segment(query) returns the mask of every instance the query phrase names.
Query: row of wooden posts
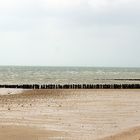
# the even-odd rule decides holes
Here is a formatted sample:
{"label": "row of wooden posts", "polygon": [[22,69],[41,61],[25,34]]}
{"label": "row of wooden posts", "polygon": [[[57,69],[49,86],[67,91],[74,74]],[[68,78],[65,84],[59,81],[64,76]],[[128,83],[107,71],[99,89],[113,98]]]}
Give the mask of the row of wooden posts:
{"label": "row of wooden posts", "polygon": [[0,85],[0,88],[10,88],[25,89],[140,89],[140,84],[45,84],[41,85],[37,84],[25,84],[21,85]]}

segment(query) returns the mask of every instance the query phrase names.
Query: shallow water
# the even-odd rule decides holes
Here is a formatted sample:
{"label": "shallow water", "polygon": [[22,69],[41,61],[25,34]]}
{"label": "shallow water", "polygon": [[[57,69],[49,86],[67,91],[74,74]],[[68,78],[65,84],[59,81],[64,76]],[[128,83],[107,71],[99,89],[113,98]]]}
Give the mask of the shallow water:
{"label": "shallow water", "polygon": [[[35,83],[40,84],[50,83],[59,84],[81,83],[94,83],[92,84],[101,83],[113,83],[111,84],[118,83],[140,83],[140,80],[136,80],[136,79],[140,79],[140,68],[113,68],[85,67],[37,67],[21,66],[1,66],[0,69],[0,84],[31,84]],[[130,80],[130,79],[134,79],[135,80]],[[121,80],[124,79],[126,80]]]}

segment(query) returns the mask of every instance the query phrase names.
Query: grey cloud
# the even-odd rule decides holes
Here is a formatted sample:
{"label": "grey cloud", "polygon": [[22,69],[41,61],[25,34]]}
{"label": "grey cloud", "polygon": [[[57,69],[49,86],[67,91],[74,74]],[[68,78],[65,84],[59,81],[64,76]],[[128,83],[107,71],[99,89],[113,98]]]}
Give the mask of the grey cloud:
{"label": "grey cloud", "polygon": [[[79,65],[102,66],[140,66],[139,55],[139,47],[140,43],[139,39],[140,33],[140,8],[139,10],[140,2],[138,1],[133,2],[130,4],[122,4],[115,6],[110,6],[109,9],[107,8],[97,10],[86,2],[74,7],[68,7],[58,8],[48,7],[47,4],[43,6],[41,1],[36,0],[35,2],[31,1],[28,5],[28,2],[23,3],[20,1],[15,8],[8,8],[0,9],[0,39],[1,37],[0,45],[1,49],[0,56],[0,64],[6,63],[9,64],[13,64],[54,65]],[[4,58],[9,59],[3,62]]]}

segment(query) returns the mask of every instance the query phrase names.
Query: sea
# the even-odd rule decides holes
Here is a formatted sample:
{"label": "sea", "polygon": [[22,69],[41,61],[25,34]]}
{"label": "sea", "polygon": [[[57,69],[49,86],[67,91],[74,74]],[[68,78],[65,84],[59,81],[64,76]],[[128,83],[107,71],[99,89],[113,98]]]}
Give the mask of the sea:
{"label": "sea", "polygon": [[115,84],[128,83],[132,84],[133,83],[137,84],[136,83],[140,84],[140,68],[123,68],[103,67],[56,67],[36,66],[0,66],[0,84]]}

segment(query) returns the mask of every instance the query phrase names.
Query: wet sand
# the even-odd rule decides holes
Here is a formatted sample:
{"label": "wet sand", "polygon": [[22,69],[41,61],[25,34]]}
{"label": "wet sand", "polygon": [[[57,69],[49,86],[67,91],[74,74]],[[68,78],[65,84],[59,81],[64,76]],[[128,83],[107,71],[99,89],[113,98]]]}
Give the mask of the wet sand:
{"label": "wet sand", "polygon": [[30,140],[35,139],[39,140],[56,139],[85,139],[90,140],[88,139],[96,140],[100,139],[107,140],[139,140],[140,138],[140,90],[31,90],[29,91],[25,91],[21,93],[12,94],[5,92],[5,94],[0,94],[0,140],[18,140],[16,139],[25,140],[23,139]]}
{"label": "wet sand", "polygon": [[61,138],[61,136],[64,136],[64,133],[62,132],[47,130],[44,130],[38,129],[34,127],[31,127],[27,126],[29,127],[17,126],[10,125],[8,126],[4,126],[4,125],[0,127],[0,140],[39,140],[37,139],[42,140],[52,139],[57,137]]}
{"label": "wet sand", "polygon": [[122,132],[118,133],[119,134],[109,136],[102,139],[100,140],[140,140],[140,127],[133,127],[135,128],[131,128]]}

